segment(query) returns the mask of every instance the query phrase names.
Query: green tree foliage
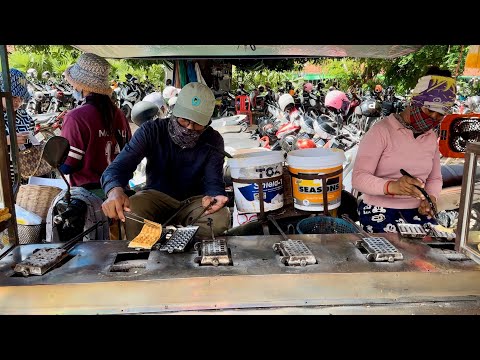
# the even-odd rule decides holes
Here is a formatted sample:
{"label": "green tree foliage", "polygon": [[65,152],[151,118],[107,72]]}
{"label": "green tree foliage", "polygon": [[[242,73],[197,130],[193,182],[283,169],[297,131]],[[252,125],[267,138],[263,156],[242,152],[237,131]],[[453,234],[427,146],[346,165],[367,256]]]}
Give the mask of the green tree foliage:
{"label": "green tree foliage", "polygon": [[398,92],[405,93],[414,87],[419,77],[423,75],[430,66],[437,66],[443,69],[447,69],[451,71],[453,76],[457,75],[456,72],[458,65],[458,75],[462,74],[464,68],[466,56],[468,52],[468,46],[463,46],[463,52],[461,61],[459,65],[461,45],[426,45],[419,50],[413,53],[391,60],[384,60],[370,59],[363,61],[368,64],[384,70],[385,79],[383,85],[394,85]]}
{"label": "green tree foliage", "polygon": [[279,72],[274,70],[266,69],[255,71],[250,71],[242,70],[234,66],[232,74],[232,83],[231,87],[233,91],[237,89],[242,82],[245,86],[245,90],[252,90],[260,85],[265,86],[266,83],[269,83],[272,89],[277,90],[280,88],[285,87],[285,82],[290,81],[296,88],[303,82],[303,78],[299,78],[298,71],[289,71]]}
{"label": "green tree foliage", "polygon": [[[16,45],[13,53],[9,55],[9,61],[10,67],[14,67],[25,72],[31,68],[36,69],[40,77],[44,71],[48,71],[57,76],[61,76],[68,66],[72,65],[81,54],[82,52],[69,45]],[[140,82],[145,81],[147,77],[160,91],[164,87],[165,71],[164,67],[172,67],[172,63],[168,61],[164,60],[124,59],[120,60],[107,59],[112,66],[111,79],[118,77],[120,81],[125,81],[125,75],[129,73],[138,78]]]}

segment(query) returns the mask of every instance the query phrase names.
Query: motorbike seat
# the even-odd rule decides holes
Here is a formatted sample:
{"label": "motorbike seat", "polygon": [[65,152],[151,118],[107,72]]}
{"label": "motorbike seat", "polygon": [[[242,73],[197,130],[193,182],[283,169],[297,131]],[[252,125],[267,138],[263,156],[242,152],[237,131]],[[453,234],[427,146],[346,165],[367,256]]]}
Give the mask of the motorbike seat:
{"label": "motorbike seat", "polygon": [[[456,164],[454,165],[442,165],[441,170],[443,181],[443,188],[455,186],[462,186],[462,181],[464,168],[464,164]],[[480,179],[480,169],[478,166],[476,172],[476,179]]]}
{"label": "motorbike seat", "polygon": [[35,124],[44,124],[49,122],[52,118],[57,117],[60,113],[58,112],[53,113],[37,114],[31,117],[34,119]]}

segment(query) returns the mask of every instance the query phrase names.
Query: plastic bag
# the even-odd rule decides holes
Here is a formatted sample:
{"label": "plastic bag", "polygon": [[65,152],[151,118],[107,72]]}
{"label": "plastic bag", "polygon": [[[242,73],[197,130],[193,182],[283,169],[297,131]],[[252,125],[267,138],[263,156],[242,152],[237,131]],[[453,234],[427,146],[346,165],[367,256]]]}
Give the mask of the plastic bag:
{"label": "plastic bag", "polygon": [[42,224],[42,218],[36,214],[27,210],[16,204],[15,203],[15,208],[16,214],[17,224],[24,225],[38,225]]}

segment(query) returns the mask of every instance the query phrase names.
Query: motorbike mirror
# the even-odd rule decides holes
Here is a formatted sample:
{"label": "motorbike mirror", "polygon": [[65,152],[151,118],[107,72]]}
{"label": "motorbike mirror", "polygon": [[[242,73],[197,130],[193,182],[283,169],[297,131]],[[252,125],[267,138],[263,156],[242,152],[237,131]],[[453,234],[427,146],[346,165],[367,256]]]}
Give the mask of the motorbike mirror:
{"label": "motorbike mirror", "polygon": [[65,161],[67,157],[70,150],[70,146],[68,141],[66,138],[59,136],[55,136],[49,139],[48,139],[44,147],[43,153],[42,157],[49,165],[56,169]]}

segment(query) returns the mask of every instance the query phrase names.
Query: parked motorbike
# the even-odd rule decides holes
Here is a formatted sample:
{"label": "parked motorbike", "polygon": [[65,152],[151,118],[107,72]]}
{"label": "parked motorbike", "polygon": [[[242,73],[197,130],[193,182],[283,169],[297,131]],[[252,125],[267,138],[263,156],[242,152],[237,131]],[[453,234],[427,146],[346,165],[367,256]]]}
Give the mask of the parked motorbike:
{"label": "parked motorbike", "polygon": [[360,105],[355,108],[353,118],[352,116],[351,122],[360,130],[361,134],[365,133],[376,123],[381,120],[382,116],[382,104],[377,100],[372,99],[368,99],[363,101]]}
{"label": "parked motorbike", "polygon": [[120,108],[125,115],[125,116],[131,123],[131,114],[133,106],[142,99],[142,92],[135,77],[134,77],[129,74],[126,75],[127,81],[126,83],[120,83],[118,87],[120,89],[117,94],[117,100]]}
{"label": "parked motorbike", "polygon": [[[43,155],[44,160],[57,170],[67,185],[67,189],[62,191],[52,202],[47,215],[46,228],[46,242],[66,242],[84,233],[84,239],[109,240],[109,224],[108,220],[101,209],[102,200],[85,189],[80,187],[75,187],[71,188],[64,175],[59,169],[61,164],[64,162],[70,150],[70,146],[67,139],[59,136],[54,136],[47,141],[44,148]],[[89,233],[85,233],[88,228]]]}

